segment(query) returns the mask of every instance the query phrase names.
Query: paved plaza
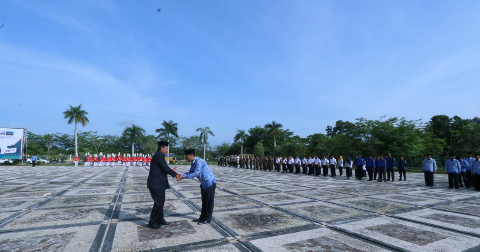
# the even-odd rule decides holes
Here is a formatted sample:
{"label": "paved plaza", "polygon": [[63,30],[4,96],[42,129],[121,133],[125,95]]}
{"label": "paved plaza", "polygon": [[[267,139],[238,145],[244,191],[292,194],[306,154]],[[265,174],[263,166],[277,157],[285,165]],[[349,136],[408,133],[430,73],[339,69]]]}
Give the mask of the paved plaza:
{"label": "paved plaza", "polygon": [[[423,174],[407,174],[407,181],[384,182],[351,180],[341,177],[332,178],[211,166],[218,182],[215,200],[214,218],[211,224],[198,225],[191,220],[198,218],[201,204],[199,182],[185,180],[178,182],[170,178],[171,189],[167,191],[165,207],[166,219],[173,223],[156,230],[147,227],[152,201],[146,186],[148,167],[75,167],[68,166],[30,167],[0,166],[0,251],[230,251],[293,251],[297,252],[316,251],[446,251],[480,251],[480,193],[470,189],[452,190],[447,188],[447,175],[436,175],[434,188],[424,187]],[[189,167],[180,165],[179,170],[185,172]]]}

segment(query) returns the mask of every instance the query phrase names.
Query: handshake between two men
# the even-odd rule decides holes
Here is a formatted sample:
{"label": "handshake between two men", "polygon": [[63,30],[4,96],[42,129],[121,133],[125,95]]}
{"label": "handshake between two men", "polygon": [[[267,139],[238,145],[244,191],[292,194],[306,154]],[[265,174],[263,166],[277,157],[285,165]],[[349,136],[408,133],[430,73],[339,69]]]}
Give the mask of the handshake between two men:
{"label": "handshake between two men", "polygon": [[[180,181],[184,178],[182,174],[181,173],[177,173],[176,178],[177,181]],[[177,168],[178,167],[174,167],[172,170],[176,172]]]}

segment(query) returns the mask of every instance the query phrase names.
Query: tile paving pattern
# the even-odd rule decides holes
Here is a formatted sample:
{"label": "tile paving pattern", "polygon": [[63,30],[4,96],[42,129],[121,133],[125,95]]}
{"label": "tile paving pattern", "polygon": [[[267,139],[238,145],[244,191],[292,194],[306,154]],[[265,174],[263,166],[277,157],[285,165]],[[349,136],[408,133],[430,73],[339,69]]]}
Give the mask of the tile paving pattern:
{"label": "tile paving pattern", "polygon": [[[208,225],[198,225],[191,220],[199,217],[200,192],[198,181],[183,181],[179,183],[170,178],[171,189],[166,192],[165,215],[172,223],[155,231],[147,227],[152,201],[146,185],[148,167],[71,167],[60,166],[38,167],[0,166],[0,172],[4,175],[0,179],[0,251],[62,251],[68,246],[73,246],[79,251],[140,251],[147,250],[164,251],[222,251],[262,251],[250,242],[278,237],[278,251],[304,252],[309,251],[369,251],[372,247],[382,251],[408,250],[413,246],[420,246],[426,251],[435,251],[440,246],[445,251],[461,251],[453,243],[441,242],[452,238],[444,233],[439,233],[420,228],[429,226],[429,221],[435,221],[435,227],[440,229],[438,222],[456,226],[447,231],[466,240],[480,239],[480,234],[468,232],[480,226],[480,193],[471,189],[447,190],[447,178],[443,175],[435,175],[435,186],[429,189],[424,186],[423,174],[410,174],[407,182],[383,183],[347,179],[342,175],[335,178],[240,169],[211,165],[218,182],[215,203],[214,220]],[[387,243],[363,237],[361,231],[342,229],[341,223],[356,223],[370,216],[382,216],[394,220],[389,223],[365,226],[364,229],[392,238]],[[401,217],[401,223],[395,223],[397,215],[389,215],[392,211],[403,214],[429,208],[436,209],[434,214],[424,214],[421,222]],[[298,233],[309,232],[314,227],[341,233],[347,239],[338,239],[320,235],[303,237]],[[180,165],[179,171],[187,171],[189,167]],[[36,233],[30,236],[29,222]],[[355,244],[368,244],[369,248],[359,247]],[[473,246],[470,251],[480,251],[480,247]],[[473,217],[465,218],[451,212]],[[427,205],[422,204],[428,200],[434,203]],[[130,244],[131,248],[121,247],[125,244]],[[35,224],[40,222],[48,224],[40,226]],[[391,242],[395,239],[402,242]],[[119,231],[118,225],[123,225]]]}

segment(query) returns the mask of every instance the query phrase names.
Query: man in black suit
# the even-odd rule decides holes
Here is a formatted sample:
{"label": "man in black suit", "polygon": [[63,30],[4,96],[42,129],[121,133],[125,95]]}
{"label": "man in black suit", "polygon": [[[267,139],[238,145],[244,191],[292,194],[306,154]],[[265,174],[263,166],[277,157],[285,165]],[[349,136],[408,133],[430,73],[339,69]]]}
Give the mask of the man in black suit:
{"label": "man in black suit", "polygon": [[154,205],[150,216],[150,220],[148,226],[152,228],[156,229],[160,227],[160,225],[167,225],[171,224],[164,219],[163,209],[165,201],[165,190],[170,188],[167,176],[167,174],[175,178],[183,178],[181,174],[176,173],[177,166],[172,169],[167,165],[165,159],[165,155],[168,151],[168,142],[164,141],[160,141],[158,144],[158,150],[153,156],[151,161],[149,174],[147,183],[151,196],[154,201]]}

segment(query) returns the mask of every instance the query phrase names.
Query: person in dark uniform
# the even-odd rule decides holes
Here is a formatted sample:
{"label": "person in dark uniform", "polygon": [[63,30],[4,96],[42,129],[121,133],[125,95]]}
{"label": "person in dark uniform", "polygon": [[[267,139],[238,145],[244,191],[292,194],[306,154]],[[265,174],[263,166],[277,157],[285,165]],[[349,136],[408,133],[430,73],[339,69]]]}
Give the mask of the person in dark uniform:
{"label": "person in dark uniform", "polygon": [[391,179],[392,182],[394,182],[394,174],[395,160],[392,156],[391,153],[388,153],[388,158],[386,159],[387,165],[387,181],[390,181],[390,177],[391,177],[392,181]]}
{"label": "person in dark uniform", "polygon": [[180,178],[183,176],[176,173],[177,166],[172,169],[167,165],[165,159],[165,155],[168,151],[168,142],[164,141],[160,141],[158,144],[158,151],[153,155],[148,178],[147,181],[147,189],[148,187],[152,198],[154,202],[153,208],[150,215],[150,219],[148,225],[150,228],[157,229],[162,225],[169,225],[170,223],[165,220],[164,217],[163,209],[165,201],[165,190],[170,188],[167,176],[167,174],[175,178]]}
{"label": "person in dark uniform", "polygon": [[191,162],[191,167],[188,173],[184,173],[176,179],[179,181],[184,178],[188,179],[192,179],[197,178],[200,182],[202,205],[201,214],[199,218],[192,221],[194,222],[198,222],[199,225],[204,224],[210,223],[212,219],[214,204],[214,198],[216,186],[217,182],[211,170],[207,164],[204,160],[200,158],[195,156],[195,149],[190,149],[184,151],[187,161]]}
{"label": "person in dark uniform", "polygon": [[407,165],[406,161],[405,161],[403,156],[400,156],[400,160],[397,162],[397,166],[399,173],[399,180],[397,181],[402,181],[402,174],[403,176],[403,181],[406,181],[406,165]]}

